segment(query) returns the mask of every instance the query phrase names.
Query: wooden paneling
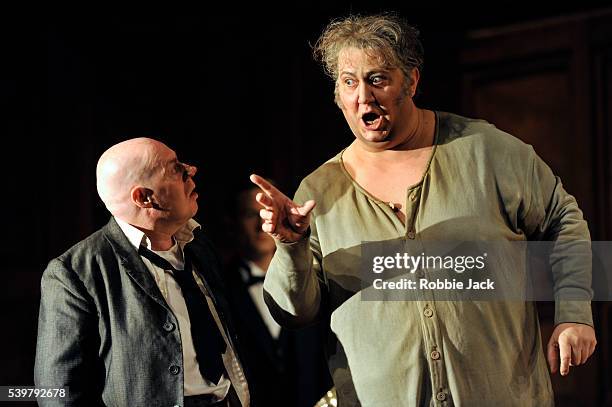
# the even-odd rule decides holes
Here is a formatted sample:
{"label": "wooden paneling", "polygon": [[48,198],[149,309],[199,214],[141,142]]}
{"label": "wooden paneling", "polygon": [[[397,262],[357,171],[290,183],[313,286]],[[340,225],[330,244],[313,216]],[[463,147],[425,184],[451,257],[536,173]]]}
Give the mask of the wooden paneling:
{"label": "wooden paneling", "polygon": [[[470,33],[461,55],[462,111],[465,115],[485,119],[533,146],[538,153],[561,178],[567,190],[575,196],[587,219],[594,239],[609,240],[612,232],[610,211],[612,171],[611,157],[612,79],[612,13],[607,11],[490,30],[482,30]],[[612,363],[610,356],[612,344],[610,302],[596,302],[593,306],[599,344],[596,352],[586,366],[573,369],[567,378],[557,376],[552,379],[558,406],[612,406],[612,375],[608,371]],[[540,303],[539,307],[544,345],[548,340],[553,328],[554,303]]]}
{"label": "wooden paneling", "polygon": [[[611,212],[612,194],[611,184],[612,180],[612,121],[612,24],[606,25],[597,25],[595,30],[593,52],[594,91],[596,102],[593,117],[595,124],[595,135],[598,148],[598,161],[596,179],[596,185],[601,194],[597,212],[603,234],[607,240],[612,240],[612,216]],[[612,307],[611,302],[599,304],[599,340],[600,366],[602,374],[600,380],[600,389],[602,404],[608,406],[612,405],[612,373],[609,368],[612,364]]]}

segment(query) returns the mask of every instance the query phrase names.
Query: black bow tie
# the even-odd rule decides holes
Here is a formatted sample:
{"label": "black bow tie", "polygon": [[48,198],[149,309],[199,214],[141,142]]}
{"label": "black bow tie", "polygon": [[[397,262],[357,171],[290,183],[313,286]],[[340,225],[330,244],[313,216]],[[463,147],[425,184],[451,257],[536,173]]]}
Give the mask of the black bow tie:
{"label": "black bow tie", "polygon": [[241,266],[244,272],[241,273],[244,281],[247,287],[249,287],[255,284],[262,283],[264,282],[265,277],[263,276],[254,276],[251,268],[249,264],[243,261],[241,261]]}
{"label": "black bow tie", "polygon": [[149,260],[159,268],[173,272],[174,278],[180,287],[187,307],[191,326],[191,333],[196,355],[202,376],[216,384],[224,371],[222,357],[225,350],[226,344],[216,324],[209,308],[205,297],[195,281],[192,272],[192,267],[190,259],[190,250],[185,246],[185,263],[184,270],[177,270],[165,259],[143,246],[139,246],[139,254]]}
{"label": "black bow tie", "polygon": [[255,276],[251,274],[250,273],[248,281],[245,283],[249,286],[260,283],[263,283],[265,279],[264,276]]}

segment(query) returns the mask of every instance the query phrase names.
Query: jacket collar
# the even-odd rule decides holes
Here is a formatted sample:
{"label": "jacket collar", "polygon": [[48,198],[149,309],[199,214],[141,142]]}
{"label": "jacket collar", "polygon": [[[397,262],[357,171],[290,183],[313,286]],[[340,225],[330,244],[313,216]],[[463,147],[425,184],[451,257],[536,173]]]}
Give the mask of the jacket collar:
{"label": "jacket collar", "polygon": [[[146,235],[144,232],[134,226],[123,220],[115,217],[115,221],[121,229],[131,244],[138,250],[141,245],[145,246],[148,249],[152,250],[150,239]],[[191,242],[194,238],[194,234],[197,229],[201,228],[201,225],[193,219],[191,219],[177,231],[173,237],[183,250],[185,244]]]}
{"label": "jacket collar", "polygon": [[114,218],[111,218],[107,224],[103,227],[103,233],[106,239],[112,247],[116,254],[121,268],[154,300],[168,310],[171,311],[154,279],[149,272],[137,251],[130,241],[126,236]]}

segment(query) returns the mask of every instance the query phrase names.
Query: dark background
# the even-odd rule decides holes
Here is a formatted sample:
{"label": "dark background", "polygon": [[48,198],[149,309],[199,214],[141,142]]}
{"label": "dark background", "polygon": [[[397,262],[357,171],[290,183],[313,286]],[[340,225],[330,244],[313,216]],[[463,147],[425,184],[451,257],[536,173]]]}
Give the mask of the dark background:
{"label": "dark background", "polygon": [[[396,11],[420,28],[426,53],[418,106],[485,118],[531,143],[562,177],[583,208],[596,240],[610,239],[609,136],[611,59],[610,10],[604,3],[542,5],[492,2],[486,6],[401,5],[377,2],[368,6],[346,3],[342,5],[312,4],[284,6],[217,4],[204,10],[74,11],[5,12],[0,15],[0,133],[3,137],[1,168],[6,179],[2,184],[3,260],[0,296],[3,326],[0,336],[0,385],[31,385],[36,335],[40,277],[47,262],[104,224],[109,216],[95,193],[95,167],[98,156],[111,145],[125,139],[142,136],[160,139],[176,150],[181,160],[198,166],[199,220],[225,252],[230,248],[223,230],[224,207],[234,188],[253,172],[273,178],[290,195],[302,178],[349,143],[353,137],[333,101],[333,85],[311,58],[310,48],[329,19],[353,12]],[[564,381],[554,381],[560,405],[610,405],[610,320],[607,304],[595,304],[600,346],[588,366],[576,370]],[[539,115],[552,115],[555,125],[516,121]],[[550,328],[550,306],[542,306],[543,330]],[[536,82],[515,82],[517,72],[524,73]],[[524,106],[537,107],[536,111],[523,111]]]}

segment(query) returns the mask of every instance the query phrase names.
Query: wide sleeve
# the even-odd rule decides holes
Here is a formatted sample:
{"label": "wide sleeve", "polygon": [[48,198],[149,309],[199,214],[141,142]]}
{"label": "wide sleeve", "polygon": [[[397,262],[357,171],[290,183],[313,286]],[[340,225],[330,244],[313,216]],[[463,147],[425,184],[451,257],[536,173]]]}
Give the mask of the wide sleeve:
{"label": "wide sleeve", "polygon": [[525,215],[523,219],[526,231],[530,239],[551,241],[550,263],[552,271],[555,306],[555,325],[565,322],[572,322],[593,325],[592,315],[590,302],[593,294],[591,286],[592,270],[592,256],[588,226],[574,197],[566,192],[562,185],[561,181],[530,147],[528,171],[526,177],[524,196],[526,207]]}
{"label": "wide sleeve", "polygon": [[[293,328],[306,326],[316,321],[321,307],[321,282],[319,278],[321,271],[321,256],[316,229],[316,208],[312,212],[310,227],[307,234],[297,242],[287,243],[276,242],[277,249],[265,277],[264,286],[264,297],[267,305],[274,319],[282,326]],[[295,194],[294,201],[299,204],[313,198],[303,181]]]}
{"label": "wide sleeve", "polygon": [[104,377],[96,377],[97,368],[99,341],[97,315],[92,299],[87,292],[82,282],[77,275],[60,261],[56,259],[50,262],[42,277],[41,286],[41,300],[39,313],[38,332],[34,375],[35,385],[57,388],[68,387],[67,397],[54,399],[38,398],[39,405],[44,406],[86,405],[91,406],[102,405],[101,395]]}

